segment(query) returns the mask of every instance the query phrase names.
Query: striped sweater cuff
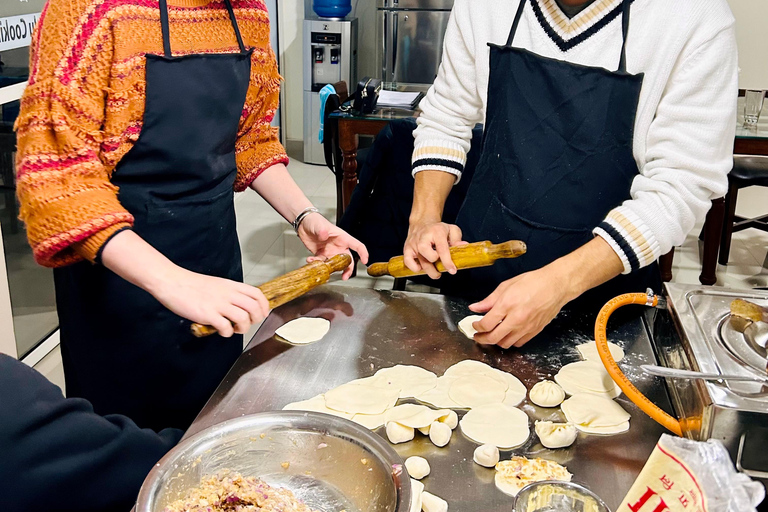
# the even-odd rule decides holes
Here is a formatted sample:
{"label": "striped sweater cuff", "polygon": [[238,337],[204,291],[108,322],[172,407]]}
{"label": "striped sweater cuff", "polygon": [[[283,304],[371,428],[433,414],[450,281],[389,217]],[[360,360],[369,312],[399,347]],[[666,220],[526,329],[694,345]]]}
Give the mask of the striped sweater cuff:
{"label": "striped sweater cuff", "polygon": [[627,274],[651,264],[660,257],[660,249],[656,238],[647,226],[637,215],[627,208],[621,206],[612,210],[592,233],[606,240],[620,258],[624,266],[623,274]]}
{"label": "striped sweater cuff", "polygon": [[412,160],[412,173],[415,177],[416,173],[423,171],[441,171],[450,173],[456,175],[456,184],[460,180],[466,161],[467,157],[466,153],[462,147],[454,142],[436,139],[424,141],[417,144],[414,150]]}

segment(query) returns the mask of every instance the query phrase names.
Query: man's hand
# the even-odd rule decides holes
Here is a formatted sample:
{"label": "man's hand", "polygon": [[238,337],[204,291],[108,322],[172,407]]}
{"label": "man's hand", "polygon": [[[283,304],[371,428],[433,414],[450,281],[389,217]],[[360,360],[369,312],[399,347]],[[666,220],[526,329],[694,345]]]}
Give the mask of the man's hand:
{"label": "man's hand", "polygon": [[575,251],[540,269],[522,274],[500,284],[494,292],[482,301],[471,305],[470,310],[477,313],[486,313],[483,319],[472,324],[478,332],[474,340],[481,344],[495,344],[505,348],[522,346],[544,329],[566,304],[588,290],[606,282],[621,273],[623,265],[620,259],[607,242],[597,237]]}
{"label": "man's hand", "polygon": [[411,270],[415,272],[425,271],[432,279],[439,279],[440,274],[435,265],[438,261],[442,262],[447,271],[452,274],[456,274],[457,268],[451,259],[450,247],[464,244],[459,226],[438,222],[431,223],[419,223],[410,225],[409,232],[404,248],[404,264]]}
{"label": "man's hand", "polygon": [[[342,253],[349,253],[351,249],[358,253],[363,264],[368,263],[368,252],[365,245],[317,213],[313,213],[304,218],[298,230],[299,238],[314,256],[307,258],[308,262],[327,259]],[[342,275],[342,279],[347,280],[353,274],[354,260]]]}

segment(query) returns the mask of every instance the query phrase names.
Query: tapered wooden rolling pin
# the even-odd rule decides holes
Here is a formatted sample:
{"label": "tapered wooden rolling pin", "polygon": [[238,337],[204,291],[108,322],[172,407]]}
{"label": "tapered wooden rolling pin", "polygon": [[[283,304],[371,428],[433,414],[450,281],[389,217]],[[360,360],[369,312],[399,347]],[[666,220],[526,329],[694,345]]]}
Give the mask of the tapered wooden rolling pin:
{"label": "tapered wooden rolling pin", "polygon": [[[477,242],[450,248],[451,257],[458,270],[493,265],[496,260],[506,258],[515,258],[525,253],[527,249],[524,242],[515,240],[494,245],[489,241]],[[368,269],[368,275],[375,277],[389,275],[400,278],[426,274],[426,272],[413,272],[404,265],[404,256],[397,256],[384,263],[374,263]],[[441,261],[436,264],[437,270],[442,273],[447,271]]]}
{"label": "tapered wooden rolling pin", "polygon": [[[269,302],[270,309],[272,309],[288,302],[304,294],[314,288],[327,282],[333,273],[344,270],[353,262],[350,254],[339,254],[325,261],[314,261],[304,266],[258,286]],[[195,323],[190,328],[195,337],[204,337],[218,332],[214,327]]]}

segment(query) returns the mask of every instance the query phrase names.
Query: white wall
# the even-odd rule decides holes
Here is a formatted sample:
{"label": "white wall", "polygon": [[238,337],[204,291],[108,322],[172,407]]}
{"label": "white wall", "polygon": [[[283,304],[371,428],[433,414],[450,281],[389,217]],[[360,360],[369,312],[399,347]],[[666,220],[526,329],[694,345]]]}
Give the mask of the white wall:
{"label": "white wall", "polygon": [[768,30],[765,25],[768,21],[768,0],[728,0],[736,20],[737,40],[739,52],[739,63],[740,69],[739,84],[740,88],[768,89]]}

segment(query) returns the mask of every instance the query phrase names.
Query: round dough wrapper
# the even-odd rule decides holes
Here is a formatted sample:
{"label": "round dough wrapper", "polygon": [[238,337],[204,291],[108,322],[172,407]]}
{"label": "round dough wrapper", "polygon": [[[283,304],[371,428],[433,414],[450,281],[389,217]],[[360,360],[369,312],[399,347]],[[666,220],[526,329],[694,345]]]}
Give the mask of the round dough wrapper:
{"label": "round dough wrapper", "polygon": [[502,376],[508,386],[503,403],[512,406],[517,406],[526,398],[527,389],[523,383],[518,378],[511,374],[498,370],[494,370]]}
{"label": "round dough wrapper", "polygon": [[555,407],[561,404],[565,398],[565,391],[555,382],[548,380],[542,380],[544,381],[537,382],[531,389],[529,393],[530,400],[536,405],[543,407]]}
{"label": "round dough wrapper", "polygon": [[431,442],[438,447],[443,447],[448,444],[452,436],[452,431],[448,425],[436,421],[430,426],[429,437]]}
{"label": "round dough wrapper", "polygon": [[574,425],[570,423],[556,423],[549,421],[536,421],[534,429],[544,447],[552,449],[563,448],[572,445],[578,435],[578,431]]}
{"label": "round dough wrapper", "polygon": [[356,414],[351,417],[351,420],[371,430],[375,430],[385,425],[386,421],[386,416],[387,410],[383,413],[379,414]]}
{"label": "round dough wrapper", "polygon": [[459,329],[466,337],[470,339],[474,339],[474,335],[478,332],[473,328],[473,323],[479,321],[483,318],[483,315],[471,315],[462,319],[458,324]]}
{"label": "round dough wrapper", "polygon": [[555,376],[555,380],[563,389],[567,394],[572,395],[587,393],[598,395],[609,399],[617,397],[621,394],[621,390],[613,380],[600,362],[588,361],[580,361],[565,365]]}
{"label": "round dough wrapper", "polygon": [[[590,361],[601,362],[601,360],[597,349],[597,345],[594,341],[579,345],[576,347],[582,358]],[[609,349],[613,359],[617,362],[621,361],[625,355],[624,350],[619,346],[611,342],[608,342]]]}
{"label": "round dough wrapper", "polygon": [[373,382],[377,385],[384,387],[394,387],[400,390],[400,399],[411,398],[428,391],[436,387],[438,377],[433,373],[421,367],[409,365],[396,365],[396,366],[379,370],[373,377]]}
{"label": "round dough wrapper", "polygon": [[301,317],[288,322],[276,330],[275,334],[281,338],[291,343],[299,345],[312,343],[318,341],[323,338],[330,328],[330,322],[323,318]]}
{"label": "round dough wrapper", "polygon": [[283,408],[283,410],[293,410],[315,412],[323,413],[352,420],[353,415],[327,408],[324,396],[321,394],[307,400],[286,404]]}
{"label": "round dough wrapper", "polygon": [[393,421],[405,426],[417,429],[428,427],[440,418],[448,415],[450,411],[445,409],[437,410],[421,405],[413,404],[404,404],[395,407],[389,410],[385,414],[386,422]]}
{"label": "round dough wrapper", "polygon": [[464,435],[478,444],[491,444],[501,449],[510,449],[521,445],[526,442],[530,433],[528,416],[522,411],[514,407],[503,404],[491,404],[472,409],[462,418],[459,424]]}
{"label": "round dough wrapper", "polygon": [[394,422],[388,422],[386,425],[386,432],[388,440],[393,444],[398,444],[410,441],[415,438],[415,432],[413,428],[407,427]]}
{"label": "round dough wrapper", "polygon": [[423,512],[448,512],[448,503],[441,498],[426,491],[422,491],[422,508]]}
{"label": "round dough wrapper", "polygon": [[499,371],[484,363],[476,360],[464,360],[449,367],[444,373],[442,378],[454,378],[477,375],[485,375],[507,385],[507,381],[504,376],[504,372]]}
{"label": "round dough wrapper", "polygon": [[507,385],[486,375],[477,374],[459,377],[451,384],[448,394],[450,399],[466,408],[472,408],[489,404],[499,404],[503,402],[506,396]]}
{"label": "round dough wrapper", "polygon": [[453,378],[443,376],[438,378],[436,387],[423,393],[418,394],[415,399],[419,401],[439,408],[458,409],[463,407],[450,398],[448,394],[448,390],[455,379]]}
{"label": "round dough wrapper", "polygon": [[415,479],[420,480],[429,475],[431,470],[428,461],[422,457],[416,456],[411,456],[406,459],[404,463],[410,477]]}
{"label": "round dough wrapper", "polygon": [[325,393],[326,406],[334,410],[353,414],[379,414],[393,407],[397,402],[399,395],[399,389],[388,389],[375,386],[367,380],[362,382],[354,381],[344,384]]}
{"label": "round dough wrapper", "polygon": [[494,445],[484,444],[476,448],[473,455],[474,462],[479,465],[484,467],[491,468],[495,466],[499,461],[500,456],[498,447]]}
{"label": "round dough wrapper", "polygon": [[593,427],[582,425],[575,425],[575,428],[580,431],[587,434],[602,435],[614,435],[618,434],[623,433],[629,430],[631,422],[627,421],[620,424],[611,426],[597,427]]}
{"label": "round dough wrapper", "polygon": [[562,403],[561,408],[568,421],[574,424],[580,430],[584,431],[583,428],[597,428],[623,426],[623,424],[629,421],[630,415],[619,404],[612,400],[591,394],[577,394],[566,400]]}

